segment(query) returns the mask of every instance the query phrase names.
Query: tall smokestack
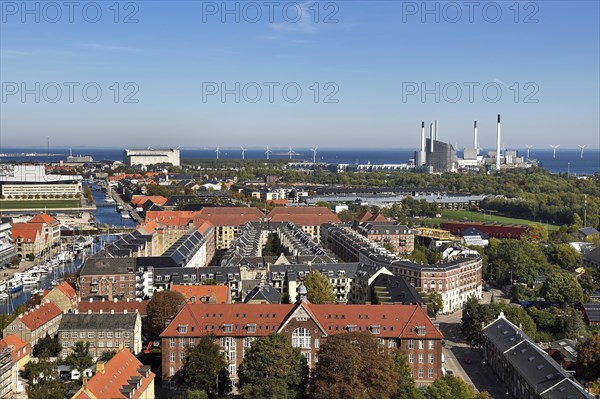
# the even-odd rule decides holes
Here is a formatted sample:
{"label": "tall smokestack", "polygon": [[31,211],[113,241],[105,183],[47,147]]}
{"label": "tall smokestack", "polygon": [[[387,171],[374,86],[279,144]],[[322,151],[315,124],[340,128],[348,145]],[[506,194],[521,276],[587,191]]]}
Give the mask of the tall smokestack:
{"label": "tall smokestack", "polygon": [[439,140],[438,131],[438,120],[436,120],[434,121],[435,125],[435,140]]}
{"label": "tall smokestack", "polygon": [[497,135],[496,156],[496,170],[500,172],[500,155],[501,135],[501,123],[500,114],[498,114],[497,123]]}
{"label": "tall smokestack", "polygon": [[421,151],[424,152],[425,152],[426,143],[425,134],[425,123],[426,122],[422,121],[421,132]]}
{"label": "tall smokestack", "polygon": [[434,126],[432,122],[430,125],[430,152],[434,153],[433,152],[434,146]]}
{"label": "tall smokestack", "polygon": [[478,147],[477,127],[477,122],[475,119],[474,124],[474,134],[473,143],[473,147],[476,151],[477,155],[479,154]]}

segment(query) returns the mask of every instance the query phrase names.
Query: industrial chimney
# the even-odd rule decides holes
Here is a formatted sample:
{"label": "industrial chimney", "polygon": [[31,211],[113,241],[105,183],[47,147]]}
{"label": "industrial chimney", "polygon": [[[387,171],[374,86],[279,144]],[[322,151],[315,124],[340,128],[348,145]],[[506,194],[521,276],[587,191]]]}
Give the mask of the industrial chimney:
{"label": "industrial chimney", "polygon": [[475,119],[474,124],[474,133],[473,144],[473,148],[476,150],[476,154],[479,155],[477,132],[477,122]]}
{"label": "industrial chimney", "polygon": [[435,140],[439,140],[438,131],[438,120],[436,120],[434,121],[435,125],[434,125],[435,127]]}
{"label": "industrial chimney", "polygon": [[426,162],[426,148],[425,127],[425,123],[426,122],[422,121],[421,130],[421,145],[419,155],[418,166],[423,166]]}
{"label": "industrial chimney", "polygon": [[432,122],[430,125],[430,152],[433,153],[434,149],[434,126]]}
{"label": "industrial chimney", "polygon": [[501,129],[501,125],[500,114],[498,114],[497,123],[497,135],[496,156],[496,170],[500,172],[500,157]]}

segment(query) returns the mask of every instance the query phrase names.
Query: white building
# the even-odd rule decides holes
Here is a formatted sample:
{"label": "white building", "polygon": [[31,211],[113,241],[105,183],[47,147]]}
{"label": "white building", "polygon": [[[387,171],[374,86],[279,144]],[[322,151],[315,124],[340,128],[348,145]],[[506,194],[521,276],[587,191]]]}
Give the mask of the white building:
{"label": "white building", "polygon": [[125,149],[123,153],[123,162],[131,166],[136,165],[150,166],[151,165],[165,163],[169,163],[175,166],[180,166],[180,152],[179,148],[159,149],[152,149]]}

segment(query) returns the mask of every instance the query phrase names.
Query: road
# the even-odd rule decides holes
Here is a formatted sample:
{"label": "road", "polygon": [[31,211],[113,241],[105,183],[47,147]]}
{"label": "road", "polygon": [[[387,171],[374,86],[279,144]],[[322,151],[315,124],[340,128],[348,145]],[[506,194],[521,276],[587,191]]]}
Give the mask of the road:
{"label": "road", "polygon": [[[472,385],[479,391],[488,391],[493,398],[498,399],[513,399],[511,395],[507,394],[507,388],[499,381],[491,368],[485,364],[480,350],[471,348],[465,340],[460,329],[462,314],[460,310],[450,314],[437,316],[436,322],[438,322],[441,330],[445,337],[445,341],[446,345],[443,349],[446,370],[451,370],[453,374],[463,379]],[[481,302],[484,303],[489,303],[493,292],[495,302],[508,300],[508,297],[501,291],[495,289],[489,292],[484,292],[484,297]]]}

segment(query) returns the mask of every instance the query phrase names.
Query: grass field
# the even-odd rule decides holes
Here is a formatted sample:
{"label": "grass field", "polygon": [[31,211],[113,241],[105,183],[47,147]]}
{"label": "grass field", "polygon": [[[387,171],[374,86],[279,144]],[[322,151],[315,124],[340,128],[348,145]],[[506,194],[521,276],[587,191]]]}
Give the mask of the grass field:
{"label": "grass field", "polygon": [[422,221],[429,224],[437,224],[451,220],[465,221],[482,222],[489,222],[508,223],[528,225],[542,225],[546,227],[548,231],[555,231],[559,229],[559,226],[550,224],[546,224],[530,220],[506,217],[492,214],[487,214],[465,210],[442,210],[442,218],[417,219],[417,221]]}
{"label": "grass field", "polygon": [[47,208],[51,209],[62,208],[77,208],[81,206],[80,200],[76,199],[61,199],[57,200],[0,200],[0,210],[21,209],[42,209]]}

